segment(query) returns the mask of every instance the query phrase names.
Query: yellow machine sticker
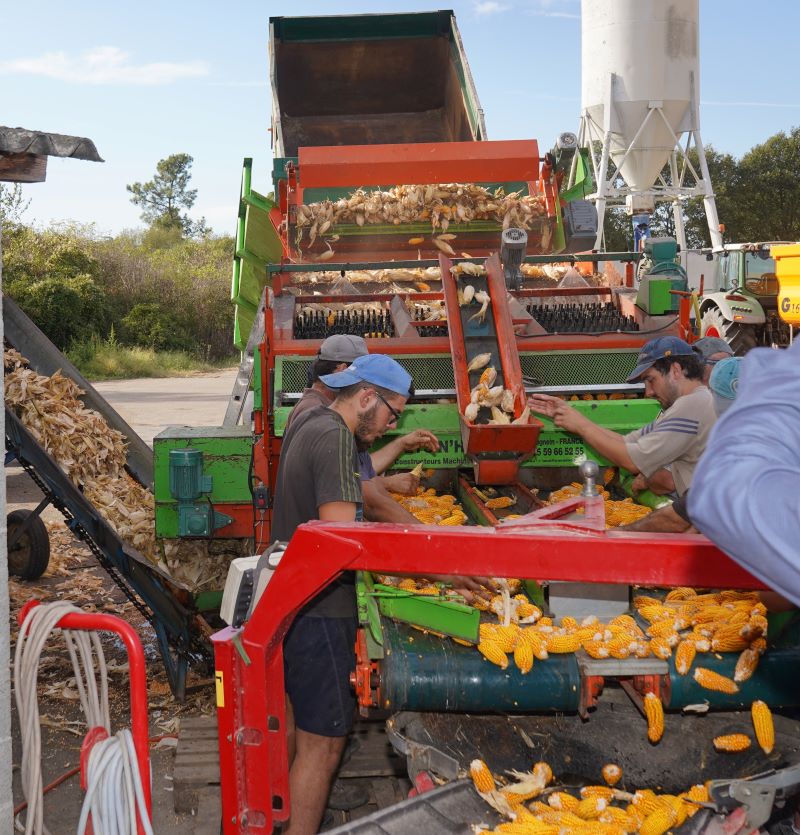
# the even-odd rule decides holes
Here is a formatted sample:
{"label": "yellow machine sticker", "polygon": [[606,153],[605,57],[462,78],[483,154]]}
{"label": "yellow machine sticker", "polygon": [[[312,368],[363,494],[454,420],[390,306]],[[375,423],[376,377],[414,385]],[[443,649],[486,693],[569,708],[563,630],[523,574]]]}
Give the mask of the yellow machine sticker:
{"label": "yellow machine sticker", "polygon": [[224,708],[225,704],[224,697],[224,685],[223,672],[215,669],[216,704],[217,708]]}
{"label": "yellow machine sticker", "polygon": [[800,325],[800,285],[785,287],[781,281],[781,288],[779,293],[778,306],[780,313],[780,317],[789,324]]}

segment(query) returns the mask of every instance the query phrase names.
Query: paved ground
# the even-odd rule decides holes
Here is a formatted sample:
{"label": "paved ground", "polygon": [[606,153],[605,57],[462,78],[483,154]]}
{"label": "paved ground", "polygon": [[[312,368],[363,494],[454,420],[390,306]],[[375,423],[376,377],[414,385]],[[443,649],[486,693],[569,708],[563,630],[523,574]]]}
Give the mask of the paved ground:
{"label": "paved ground", "polygon": [[[149,657],[148,671],[151,735],[173,734],[181,715],[212,711],[212,701],[201,693],[184,706],[175,705],[164,678],[160,662],[153,652],[153,638],[149,628],[83,546],[73,539],[63,524],[60,513],[49,508],[43,516],[50,529],[53,555],[48,573],[34,584],[10,581],[12,620],[21,603],[33,596],[42,599],[70,599],[85,607],[114,612],[133,622],[143,638]],[[221,372],[180,378],[115,381],[98,383],[96,388],[147,443],[167,425],[182,424],[215,426],[221,424],[235,375],[235,368]],[[42,730],[43,776],[45,784],[78,763],[81,738],[80,713],[67,683],[72,669],[63,651],[47,655],[40,674],[41,712],[44,718]],[[152,750],[154,817],[154,832],[187,835],[201,832],[201,822],[188,815],[175,815],[172,808],[172,766],[174,749],[168,739],[162,748]],[[75,832],[82,800],[77,777],[73,777],[47,795],[45,806],[46,819],[53,833]],[[36,507],[42,495],[19,467],[7,468],[8,512],[20,507]],[[127,677],[123,669],[112,674],[112,712],[120,728],[128,726]],[[15,804],[22,801],[18,778],[20,755],[19,729],[14,711],[14,770]],[[124,661],[111,652],[112,663]]]}

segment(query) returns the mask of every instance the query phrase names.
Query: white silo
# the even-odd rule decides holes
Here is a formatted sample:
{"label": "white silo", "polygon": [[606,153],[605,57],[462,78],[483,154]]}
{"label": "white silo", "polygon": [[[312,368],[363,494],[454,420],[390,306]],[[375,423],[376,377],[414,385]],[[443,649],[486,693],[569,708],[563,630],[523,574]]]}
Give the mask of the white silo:
{"label": "white silo", "polygon": [[[596,201],[600,223],[596,247],[600,248],[605,205],[626,205],[630,213],[652,211],[657,201],[671,201],[675,210],[676,226],[681,245],[686,246],[680,202],[692,196],[703,195],[713,246],[722,245],[716,209],[699,128],[699,43],[698,30],[699,0],[582,0],[582,99],[579,144],[590,152],[596,191],[590,197]],[[694,146],[700,162],[699,171],[690,163],[687,154]]]}

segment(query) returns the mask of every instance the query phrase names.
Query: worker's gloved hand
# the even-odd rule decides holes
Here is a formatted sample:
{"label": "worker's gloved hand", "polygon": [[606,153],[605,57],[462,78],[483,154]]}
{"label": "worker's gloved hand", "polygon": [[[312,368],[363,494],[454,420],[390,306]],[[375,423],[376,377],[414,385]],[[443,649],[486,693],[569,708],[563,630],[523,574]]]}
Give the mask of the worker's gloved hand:
{"label": "worker's gloved hand", "polygon": [[437,437],[433,433],[428,430],[422,429],[417,429],[405,435],[400,438],[404,452],[414,452],[420,449],[424,449],[429,452],[434,453],[438,451],[440,447]]}
{"label": "worker's gloved hand", "polygon": [[463,575],[433,575],[430,579],[434,581],[448,584],[469,603],[473,602],[476,598],[482,598],[488,601],[500,591],[492,579],[487,577],[475,577]]}
{"label": "worker's gloved hand", "polygon": [[398,473],[387,476],[383,476],[383,485],[388,491],[405,495],[416,495],[417,489],[420,483],[420,478],[411,472]]}
{"label": "worker's gloved hand", "polygon": [[528,405],[533,412],[551,418],[557,427],[577,434],[587,419],[567,403],[556,397],[544,394],[533,394],[528,400]]}

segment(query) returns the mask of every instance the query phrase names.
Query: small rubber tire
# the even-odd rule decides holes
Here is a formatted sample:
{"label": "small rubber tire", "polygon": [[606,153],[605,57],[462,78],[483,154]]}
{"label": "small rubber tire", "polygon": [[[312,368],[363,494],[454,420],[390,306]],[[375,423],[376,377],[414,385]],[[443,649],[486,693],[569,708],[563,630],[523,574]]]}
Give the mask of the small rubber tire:
{"label": "small rubber tire", "polygon": [[717,306],[708,307],[703,313],[701,324],[701,335],[720,337],[730,344],[736,356],[743,356],[758,344],[755,328],[751,325],[741,324],[727,320]]}
{"label": "small rubber tire", "polygon": [[[41,577],[48,568],[50,556],[50,543],[48,531],[41,517],[37,516],[29,520],[27,529],[8,553],[8,573],[27,581],[35,580]],[[22,527],[33,513],[26,509],[18,509],[7,515],[7,541],[11,540],[17,528]]]}

